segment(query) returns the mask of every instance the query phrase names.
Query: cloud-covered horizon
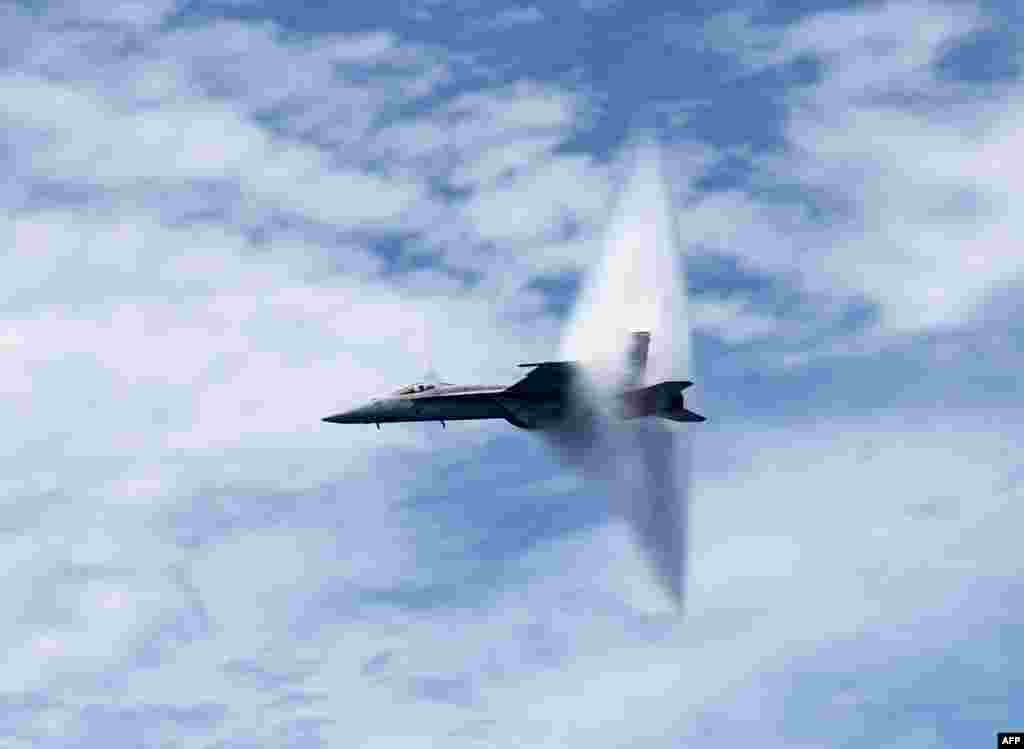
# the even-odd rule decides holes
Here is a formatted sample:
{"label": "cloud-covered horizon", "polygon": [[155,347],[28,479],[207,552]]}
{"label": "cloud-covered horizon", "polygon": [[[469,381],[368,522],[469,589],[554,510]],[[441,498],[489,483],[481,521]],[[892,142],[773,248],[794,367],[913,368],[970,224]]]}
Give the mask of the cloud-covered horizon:
{"label": "cloud-covered horizon", "polygon": [[[267,3],[75,2],[12,4],[0,11],[0,234],[0,420],[3,579],[10,615],[0,634],[7,666],[0,677],[0,734],[15,747],[664,746],[732,740],[754,730],[767,746],[957,746],[992,740],[1022,702],[1020,621],[1021,361],[1019,215],[1020,19],[1012,5],[897,1],[801,13],[737,4],[710,15],[615,3],[492,5],[475,10],[433,3],[380,3],[349,11]],[[609,218],[629,169],[627,132],[638,124],[656,133],[687,262],[695,408],[708,416],[693,452],[692,558],[685,616],[665,614],[649,571],[619,521],[534,437],[503,423],[340,428],[319,418],[435,368],[449,382],[512,382],[516,363],[554,358],[587,273],[604,253]]]}

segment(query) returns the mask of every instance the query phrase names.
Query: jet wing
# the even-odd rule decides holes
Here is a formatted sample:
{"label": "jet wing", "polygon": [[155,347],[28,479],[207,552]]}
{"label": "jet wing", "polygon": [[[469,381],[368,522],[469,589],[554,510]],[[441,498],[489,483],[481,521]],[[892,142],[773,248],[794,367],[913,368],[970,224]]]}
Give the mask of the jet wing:
{"label": "jet wing", "polygon": [[576,377],[577,369],[575,362],[563,361],[559,362],[545,362],[520,364],[519,367],[534,367],[526,377],[507,388],[504,393],[509,395],[530,397],[556,395],[568,389]]}

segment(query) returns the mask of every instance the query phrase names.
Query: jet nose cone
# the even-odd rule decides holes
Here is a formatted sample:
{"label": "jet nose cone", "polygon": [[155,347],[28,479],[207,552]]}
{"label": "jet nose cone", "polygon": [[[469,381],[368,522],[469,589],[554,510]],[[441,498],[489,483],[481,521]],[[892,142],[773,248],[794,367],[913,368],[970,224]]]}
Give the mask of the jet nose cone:
{"label": "jet nose cone", "polygon": [[326,417],[321,420],[330,423],[348,424],[355,423],[360,423],[364,420],[353,411],[350,411]]}
{"label": "jet nose cone", "polygon": [[350,424],[365,424],[374,422],[379,420],[379,410],[376,403],[371,402],[370,404],[362,405],[347,411],[323,418],[322,421],[331,423]]}

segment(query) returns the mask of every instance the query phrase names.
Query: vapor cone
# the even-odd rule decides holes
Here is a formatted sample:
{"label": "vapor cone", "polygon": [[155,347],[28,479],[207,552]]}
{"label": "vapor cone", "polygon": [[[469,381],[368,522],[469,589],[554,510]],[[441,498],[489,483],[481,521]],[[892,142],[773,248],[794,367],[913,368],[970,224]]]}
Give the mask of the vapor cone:
{"label": "vapor cone", "polygon": [[613,510],[623,517],[659,582],[676,604],[681,604],[684,592],[688,507],[693,425],[670,424],[652,417],[624,423],[614,418],[609,400],[621,383],[630,332],[644,330],[652,332],[645,384],[690,377],[690,336],[685,279],[670,190],[663,174],[660,148],[652,138],[633,142],[626,157],[626,176],[605,235],[603,256],[587,275],[562,342],[562,358],[580,361],[585,371],[579,416],[548,436],[561,457],[606,491]]}

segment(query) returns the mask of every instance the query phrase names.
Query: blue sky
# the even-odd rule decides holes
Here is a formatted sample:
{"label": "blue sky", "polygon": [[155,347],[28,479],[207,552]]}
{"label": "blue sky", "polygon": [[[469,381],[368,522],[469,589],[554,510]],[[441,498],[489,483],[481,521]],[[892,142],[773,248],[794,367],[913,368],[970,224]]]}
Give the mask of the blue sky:
{"label": "blue sky", "polygon": [[[722,3],[687,11],[659,2],[320,4],[75,0],[8,5],[0,11],[0,227],[7,249],[0,257],[1,568],[9,616],[1,627],[0,732],[13,747],[689,746],[756,736],[767,747],[979,746],[1020,719],[1024,696],[1020,572],[1022,288],[1020,11],[1011,3]],[[589,486],[553,459],[544,442],[502,423],[339,428],[319,418],[435,368],[450,381],[511,382],[518,362],[553,358],[585,275],[599,261],[623,175],[623,148],[635,126],[658,134],[686,261],[697,409],[709,415],[695,441],[690,574],[686,614],[667,613],[629,537]]]}

